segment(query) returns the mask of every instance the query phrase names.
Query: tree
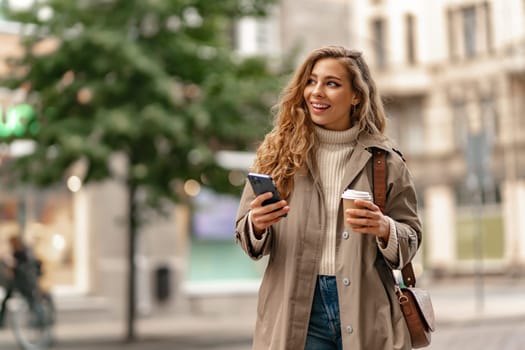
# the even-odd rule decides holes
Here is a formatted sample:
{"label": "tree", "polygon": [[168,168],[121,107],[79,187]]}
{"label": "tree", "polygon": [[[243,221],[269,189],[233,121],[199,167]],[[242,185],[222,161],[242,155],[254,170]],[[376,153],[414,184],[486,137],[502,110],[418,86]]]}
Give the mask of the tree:
{"label": "tree", "polygon": [[[10,170],[21,181],[42,186],[47,186],[61,181],[76,164],[83,164],[83,183],[111,178],[124,182],[129,193],[129,268],[127,340],[135,339],[135,264],[136,236],[142,223],[137,206],[161,209],[164,201],[181,201],[180,183],[187,179],[195,179],[216,190],[232,190],[224,170],[215,161],[215,151],[222,149],[245,149],[266,130],[252,126],[267,125],[269,106],[273,103],[278,82],[262,58],[241,59],[232,51],[231,36],[234,20],[242,15],[264,15],[268,1],[262,0],[78,0],[35,1],[29,8],[15,10],[4,4],[4,10],[8,18],[24,24],[22,37],[23,55],[9,60],[11,74],[2,81],[12,89],[24,89],[27,93],[27,102],[34,107],[35,117],[27,119],[28,127],[24,135],[12,136],[9,140],[22,137],[36,141],[36,150],[31,154],[17,159]],[[127,171],[124,177],[114,171],[108,161],[113,153],[123,154],[127,160]],[[138,192],[146,199],[138,201]]]}

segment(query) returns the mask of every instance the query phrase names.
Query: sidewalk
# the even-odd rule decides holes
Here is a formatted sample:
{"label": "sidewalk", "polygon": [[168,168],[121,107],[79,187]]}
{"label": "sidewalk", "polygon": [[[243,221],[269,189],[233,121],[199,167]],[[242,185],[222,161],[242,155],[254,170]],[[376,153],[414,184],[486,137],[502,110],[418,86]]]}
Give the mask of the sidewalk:
{"label": "sidewalk", "polygon": [[444,325],[504,319],[525,319],[525,279],[503,277],[485,276],[479,280],[474,277],[464,278],[450,278],[443,280],[426,281],[421,283],[421,287],[426,288],[430,292],[435,312],[436,321],[438,325]]}
{"label": "sidewalk", "polygon": [[[445,327],[458,324],[491,320],[512,319],[525,319],[525,279],[513,279],[505,277],[483,277],[482,300],[480,296],[480,284],[473,276],[471,278],[450,278],[442,280],[430,281],[421,280],[419,285],[430,292],[435,312],[437,327]],[[218,340],[237,339],[250,339],[255,322],[256,296],[242,299],[238,308],[231,308],[231,301],[223,308],[211,308],[209,304],[215,302],[203,300],[200,308],[201,312],[195,313],[174,314],[167,316],[146,318],[140,319],[137,323],[137,333],[153,337],[161,337],[165,335],[177,337],[190,337],[203,338],[210,337]],[[84,334],[98,334],[102,337],[118,336],[124,334],[123,325],[116,325],[109,322],[105,323],[101,320],[95,324],[62,324],[57,326],[57,335],[64,338],[80,337]]]}
{"label": "sidewalk", "polygon": [[[236,302],[228,301],[225,307],[209,311],[210,300],[204,300],[199,312],[174,314],[139,319],[136,324],[137,336],[142,341],[159,341],[174,344],[185,344],[179,349],[248,349],[255,321],[256,297],[244,297],[238,308],[229,307]],[[477,296],[480,290],[474,278],[462,279],[449,279],[433,281],[420,281],[420,286],[429,290],[434,306],[438,331],[456,326],[474,323],[507,320],[525,320],[525,279],[485,277],[483,281],[483,304]],[[55,329],[55,336],[59,344],[87,344],[86,349],[107,349],[102,344],[113,344],[125,338],[125,322],[117,322],[100,318],[91,320],[70,322],[58,322]],[[14,338],[10,331],[0,331],[0,349],[8,349],[14,345]],[[83,349],[81,345],[69,347]],[[150,349],[149,345],[144,345],[143,349]],[[59,349],[69,348],[65,347],[58,346]]]}

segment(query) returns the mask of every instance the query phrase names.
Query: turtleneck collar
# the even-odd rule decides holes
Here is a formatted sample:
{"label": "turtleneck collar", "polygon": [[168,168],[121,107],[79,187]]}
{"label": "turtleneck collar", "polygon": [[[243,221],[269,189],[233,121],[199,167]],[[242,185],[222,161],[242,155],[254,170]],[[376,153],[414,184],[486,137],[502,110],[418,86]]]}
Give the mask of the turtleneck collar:
{"label": "turtleneck collar", "polygon": [[318,139],[321,143],[338,144],[345,144],[350,143],[356,140],[358,135],[358,126],[356,125],[349,129],[342,131],[327,130],[316,125],[314,125],[316,135],[317,135]]}

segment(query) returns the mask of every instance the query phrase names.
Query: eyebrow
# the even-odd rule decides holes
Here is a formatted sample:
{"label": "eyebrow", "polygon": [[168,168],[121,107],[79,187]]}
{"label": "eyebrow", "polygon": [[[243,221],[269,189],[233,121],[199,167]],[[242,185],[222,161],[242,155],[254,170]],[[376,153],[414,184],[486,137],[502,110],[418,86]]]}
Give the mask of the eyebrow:
{"label": "eyebrow", "polygon": [[[344,80],[336,76],[335,76],[330,75],[325,77],[324,76],[325,80],[335,79],[340,81]],[[312,73],[312,74],[309,75],[312,77],[316,77],[317,79],[317,75]]]}

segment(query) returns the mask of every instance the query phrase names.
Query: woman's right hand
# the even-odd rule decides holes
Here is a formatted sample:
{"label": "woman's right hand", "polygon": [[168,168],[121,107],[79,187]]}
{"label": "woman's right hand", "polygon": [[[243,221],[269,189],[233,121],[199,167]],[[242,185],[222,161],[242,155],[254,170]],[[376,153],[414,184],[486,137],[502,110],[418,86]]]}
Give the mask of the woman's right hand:
{"label": "woman's right hand", "polygon": [[257,196],[250,204],[251,212],[251,220],[255,235],[259,238],[268,227],[280,221],[284,215],[288,213],[290,209],[285,200],[263,206],[262,203],[266,200],[272,198],[273,195],[270,191]]}

